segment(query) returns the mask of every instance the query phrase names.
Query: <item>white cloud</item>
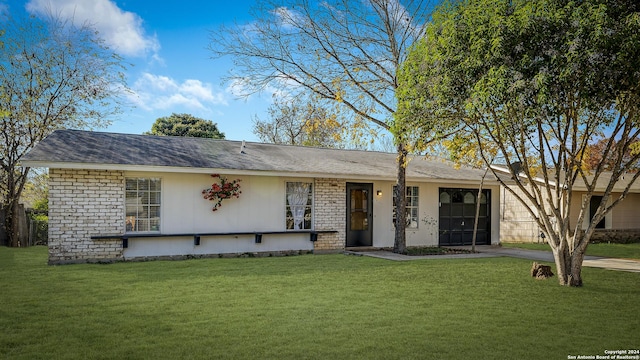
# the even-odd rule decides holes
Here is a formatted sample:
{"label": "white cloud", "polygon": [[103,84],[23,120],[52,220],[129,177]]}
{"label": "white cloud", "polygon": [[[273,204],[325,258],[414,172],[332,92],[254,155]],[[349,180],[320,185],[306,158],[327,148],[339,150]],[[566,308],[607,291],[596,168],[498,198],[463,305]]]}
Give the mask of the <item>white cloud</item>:
{"label": "white cloud", "polygon": [[180,91],[185,94],[189,95],[207,102],[218,104],[226,104],[226,100],[223,93],[219,92],[214,94],[211,84],[207,83],[202,83],[201,81],[189,79],[180,85]]}
{"label": "white cloud", "polygon": [[204,83],[199,80],[192,79],[188,79],[182,82],[178,82],[170,77],[144,73],[134,84],[132,87],[133,94],[128,98],[132,103],[138,107],[148,111],[160,109],[163,110],[181,107],[190,110],[200,110],[211,111],[211,106],[218,105],[228,105],[224,91],[216,91],[210,83]]}
{"label": "white cloud", "polygon": [[166,76],[161,76],[155,75],[148,73],[144,73],[141,78],[136,81],[134,88],[145,88],[150,90],[161,91],[175,91],[178,87],[177,83],[172,79]]}
{"label": "white cloud", "polygon": [[47,0],[30,0],[25,7],[31,13],[44,16],[50,12],[72,20],[77,24],[88,23],[95,27],[108,45],[122,55],[129,56],[144,56],[151,52],[155,58],[160,48],[160,44],[155,35],[151,36],[146,34],[142,26],[143,20],[137,14],[120,9],[112,0],[59,0],[55,1]]}
{"label": "white cloud", "polygon": [[299,29],[305,26],[306,21],[308,20],[297,11],[284,6],[281,6],[271,11],[271,14],[276,18],[278,23],[282,28],[286,30]]}

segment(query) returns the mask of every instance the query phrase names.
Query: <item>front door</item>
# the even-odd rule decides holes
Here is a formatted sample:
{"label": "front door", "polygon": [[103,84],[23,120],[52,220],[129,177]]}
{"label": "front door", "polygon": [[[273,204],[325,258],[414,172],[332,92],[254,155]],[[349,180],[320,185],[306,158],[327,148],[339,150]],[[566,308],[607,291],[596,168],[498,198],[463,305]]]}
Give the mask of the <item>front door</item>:
{"label": "front door", "polygon": [[372,246],[372,240],[373,198],[372,194],[373,184],[347,183],[346,187],[347,193],[347,215],[346,222],[347,226],[346,243],[346,247],[368,246]]}

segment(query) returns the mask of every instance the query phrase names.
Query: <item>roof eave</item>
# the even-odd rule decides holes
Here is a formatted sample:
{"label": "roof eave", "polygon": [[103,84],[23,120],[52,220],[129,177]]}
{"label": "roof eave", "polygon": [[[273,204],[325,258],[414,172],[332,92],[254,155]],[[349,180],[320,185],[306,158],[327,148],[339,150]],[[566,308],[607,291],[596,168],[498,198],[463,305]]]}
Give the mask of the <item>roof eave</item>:
{"label": "roof eave", "polygon": [[[176,167],[122,164],[79,163],[63,162],[50,162],[31,160],[23,161],[24,166],[36,168],[65,169],[100,170],[135,172],[156,172],[175,173],[208,174],[214,173],[253,176],[271,176],[286,177],[309,178],[336,178],[365,181],[396,181],[395,175],[384,176],[386,175],[332,173],[280,171],[258,170],[248,170],[221,168]],[[479,180],[433,178],[413,176],[407,175],[406,182],[417,182],[440,183],[445,182],[458,185],[478,185]],[[498,185],[498,182],[493,180],[484,180],[487,186]]]}

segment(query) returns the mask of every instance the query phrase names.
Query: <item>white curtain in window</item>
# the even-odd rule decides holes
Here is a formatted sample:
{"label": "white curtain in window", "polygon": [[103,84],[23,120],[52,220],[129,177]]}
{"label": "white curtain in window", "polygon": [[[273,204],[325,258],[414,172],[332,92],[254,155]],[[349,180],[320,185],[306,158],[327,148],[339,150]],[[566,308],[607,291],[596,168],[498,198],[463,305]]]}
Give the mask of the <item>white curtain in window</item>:
{"label": "white curtain in window", "polygon": [[289,193],[287,197],[293,218],[294,222],[294,230],[298,230],[302,229],[302,225],[304,220],[305,210],[307,204],[309,189],[309,183],[290,183]]}

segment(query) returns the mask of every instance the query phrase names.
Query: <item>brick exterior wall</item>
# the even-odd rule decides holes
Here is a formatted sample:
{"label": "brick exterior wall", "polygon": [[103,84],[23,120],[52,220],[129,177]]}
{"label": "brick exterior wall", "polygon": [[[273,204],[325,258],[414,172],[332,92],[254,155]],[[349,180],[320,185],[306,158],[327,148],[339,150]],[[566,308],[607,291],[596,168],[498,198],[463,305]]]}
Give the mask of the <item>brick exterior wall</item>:
{"label": "brick exterior wall", "polygon": [[[590,243],[619,243],[621,244],[636,243],[640,242],[640,230],[636,229],[596,229],[592,235],[590,239]],[[584,230],[581,230],[581,235],[584,234]]]}
{"label": "brick exterior wall", "polygon": [[[500,242],[506,242],[529,243],[543,242],[543,239],[539,237],[540,230],[535,220],[524,206],[520,202],[517,198],[508,191],[501,188],[502,196],[500,227]],[[523,193],[518,189],[514,190],[523,197]]]}
{"label": "brick exterior wall", "polygon": [[120,171],[61,169],[50,169],[49,174],[49,264],[120,260],[123,253],[121,240],[91,240],[91,235],[106,234],[115,234],[123,232],[124,200],[124,173]]}
{"label": "brick exterior wall", "polygon": [[317,242],[314,243],[314,251],[319,252],[326,252],[342,250],[345,248],[346,240],[346,181],[342,179],[317,178],[315,181],[315,199],[314,208],[315,230],[337,230],[337,233],[319,234]]}

